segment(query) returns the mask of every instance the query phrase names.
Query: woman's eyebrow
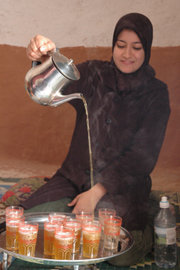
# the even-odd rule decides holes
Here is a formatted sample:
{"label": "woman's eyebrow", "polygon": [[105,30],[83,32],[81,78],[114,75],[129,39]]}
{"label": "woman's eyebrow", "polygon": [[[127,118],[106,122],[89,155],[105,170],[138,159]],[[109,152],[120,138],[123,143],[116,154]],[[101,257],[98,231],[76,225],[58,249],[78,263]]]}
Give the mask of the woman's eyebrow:
{"label": "woman's eyebrow", "polygon": [[137,41],[132,43],[136,44],[142,44],[142,42],[140,41]]}
{"label": "woman's eyebrow", "polygon": [[[142,42],[140,41],[131,42],[134,44],[141,44],[142,46]],[[116,40],[124,43],[126,43],[126,41],[119,39]]]}
{"label": "woman's eyebrow", "polygon": [[117,41],[123,42],[126,43],[124,40],[117,39]]}

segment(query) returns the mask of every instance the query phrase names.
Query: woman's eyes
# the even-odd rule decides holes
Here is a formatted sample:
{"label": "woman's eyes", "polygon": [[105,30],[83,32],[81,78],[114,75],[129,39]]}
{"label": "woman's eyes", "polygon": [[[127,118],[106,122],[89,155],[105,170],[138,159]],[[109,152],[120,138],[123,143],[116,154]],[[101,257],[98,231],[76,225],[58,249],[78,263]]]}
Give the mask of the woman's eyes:
{"label": "woman's eyes", "polygon": [[143,48],[141,47],[133,47],[133,49],[137,50],[141,50]]}
{"label": "woman's eyes", "polygon": [[118,45],[117,43],[117,47],[120,48],[125,48],[125,46],[123,45]]}
{"label": "woman's eyes", "polygon": [[[117,44],[117,47],[121,49],[127,48],[126,47],[126,45],[121,45]],[[136,50],[140,50],[144,48],[142,47],[134,47],[133,45],[132,49]]]}

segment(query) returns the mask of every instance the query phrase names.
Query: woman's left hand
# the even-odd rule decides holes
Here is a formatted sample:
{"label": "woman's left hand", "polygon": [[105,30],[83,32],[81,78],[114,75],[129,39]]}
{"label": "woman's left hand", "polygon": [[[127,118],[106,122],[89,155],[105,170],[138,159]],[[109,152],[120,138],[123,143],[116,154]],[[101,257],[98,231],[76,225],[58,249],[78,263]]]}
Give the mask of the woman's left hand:
{"label": "woman's left hand", "polygon": [[106,194],[106,190],[102,185],[98,183],[90,189],[89,190],[78,195],[67,205],[70,206],[74,206],[72,213],[78,213],[79,211],[94,212],[94,210],[97,204],[102,197]]}

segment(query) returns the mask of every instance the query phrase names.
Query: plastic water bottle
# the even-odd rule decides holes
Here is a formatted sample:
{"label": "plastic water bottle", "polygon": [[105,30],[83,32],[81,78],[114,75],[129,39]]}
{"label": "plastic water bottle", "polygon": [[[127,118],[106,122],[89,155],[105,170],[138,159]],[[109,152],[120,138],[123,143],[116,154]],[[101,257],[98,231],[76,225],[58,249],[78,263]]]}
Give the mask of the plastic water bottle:
{"label": "plastic water bottle", "polygon": [[174,216],[169,208],[169,203],[166,196],[161,197],[160,206],[160,210],[154,221],[155,241],[155,251],[154,249],[155,255],[155,262],[158,267],[165,269],[172,268],[176,265],[177,260],[177,256],[176,235],[176,221],[175,216]]}

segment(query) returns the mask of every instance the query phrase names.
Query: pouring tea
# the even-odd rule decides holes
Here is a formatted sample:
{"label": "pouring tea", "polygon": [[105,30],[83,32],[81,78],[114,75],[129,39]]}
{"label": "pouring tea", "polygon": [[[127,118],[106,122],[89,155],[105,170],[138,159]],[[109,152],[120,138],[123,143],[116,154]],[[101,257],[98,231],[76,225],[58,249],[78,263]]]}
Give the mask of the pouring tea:
{"label": "pouring tea", "polygon": [[86,116],[86,120],[88,136],[89,159],[90,165],[90,176],[91,188],[94,184],[93,177],[93,167],[92,156],[91,143],[90,132],[88,111],[87,104],[85,99],[81,93],[75,93],[64,95],[63,92],[70,83],[74,81],[79,80],[80,74],[78,70],[74,64],[72,59],[68,59],[63,55],[56,51],[57,52],[50,52],[48,53],[50,57],[44,62],[41,64],[33,66],[27,73],[25,77],[25,88],[32,100],[42,105],[51,106],[55,107],[69,101],[73,99],[77,99],[77,98],[82,100],[85,108]]}
{"label": "pouring tea", "polygon": [[63,92],[67,85],[74,81],[79,80],[80,74],[78,70],[74,64],[72,59],[68,59],[63,55],[56,51],[49,53],[49,57],[46,61],[39,65],[33,66],[27,73],[25,77],[25,88],[31,99],[38,103],[42,105],[47,105],[56,107],[61,104],[69,101],[73,99],[79,98],[81,99],[82,97],[80,93],[75,93],[67,95],[64,95]]}

